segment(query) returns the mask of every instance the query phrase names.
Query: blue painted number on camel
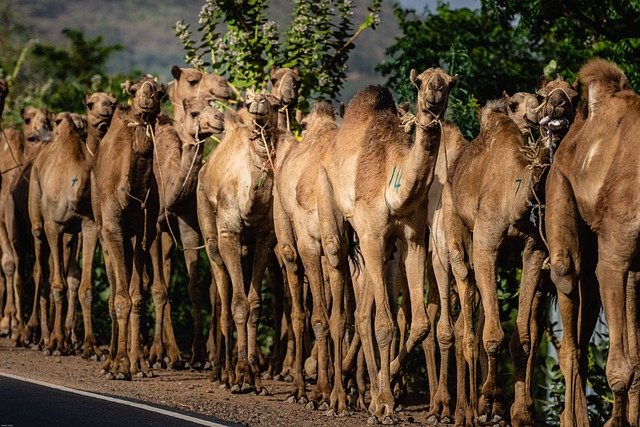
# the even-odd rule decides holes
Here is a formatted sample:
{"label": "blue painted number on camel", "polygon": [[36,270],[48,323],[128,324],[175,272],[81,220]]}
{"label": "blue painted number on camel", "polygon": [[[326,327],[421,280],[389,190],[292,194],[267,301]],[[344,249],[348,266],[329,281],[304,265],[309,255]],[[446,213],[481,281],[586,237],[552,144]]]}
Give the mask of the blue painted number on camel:
{"label": "blue painted number on camel", "polygon": [[70,181],[72,181],[72,188],[78,180],[78,178],[74,178]]}
{"label": "blue painted number on camel", "polygon": [[[397,168],[397,166],[394,166],[392,173],[392,175],[389,181],[388,186],[389,188],[393,182],[393,187],[396,191],[397,192],[399,187],[401,186],[400,181],[402,174],[401,168]],[[398,171],[397,175],[396,173],[396,168]],[[395,176],[395,181],[394,179]]]}
{"label": "blue painted number on camel", "polygon": [[516,179],[515,182],[517,183],[517,187],[515,192],[514,197],[518,194],[519,189],[521,185],[522,179]]}

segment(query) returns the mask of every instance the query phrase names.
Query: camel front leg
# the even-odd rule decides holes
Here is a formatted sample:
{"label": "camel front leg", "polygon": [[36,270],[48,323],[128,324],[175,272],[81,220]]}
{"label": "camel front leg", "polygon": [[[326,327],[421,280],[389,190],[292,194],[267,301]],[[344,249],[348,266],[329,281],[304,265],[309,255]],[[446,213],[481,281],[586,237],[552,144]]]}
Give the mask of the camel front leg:
{"label": "camel front leg", "polygon": [[[131,363],[131,375],[141,378],[148,377],[153,377],[153,373],[149,368],[145,360],[141,336],[141,319],[145,307],[144,298],[143,281],[146,267],[149,261],[149,251],[143,247],[143,240],[142,233],[138,233],[135,239],[133,257],[132,273],[129,285],[129,293],[131,301],[130,325],[130,341],[129,356]],[[146,241],[152,245],[155,243]],[[151,235],[152,240],[155,236]]]}
{"label": "camel front leg", "polygon": [[50,332],[46,321],[47,317],[49,299],[48,262],[50,251],[47,241],[42,221],[34,221],[32,224],[32,230],[34,238],[34,243],[35,261],[33,275],[35,286],[34,299],[32,312],[26,328],[26,342],[31,342],[36,344],[36,337],[38,328],[40,328],[40,343],[44,346],[48,346],[50,338]]}
{"label": "camel front leg", "polygon": [[53,270],[51,280],[51,293],[53,300],[55,315],[53,329],[49,343],[48,348],[54,355],[58,355],[65,350],[65,336],[63,328],[63,299],[66,292],[66,282],[64,278],[63,239],[63,231],[61,226],[51,221],[45,221],[44,227],[51,252]]}
{"label": "camel front leg", "polygon": [[153,272],[153,282],[151,288],[152,297],[155,309],[155,316],[154,339],[152,346],[149,353],[149,361],[155,369],[160,369],[164,354],[163,331],[164,321],[164,314],[167,309],[168,291],[165,280],[164,273],[162,253],[162,238],[156,238],[150,248],[150,256]]}
{"label": "camel front leg", "polygon": [[[171,252],[175,245],[172,235],[162,236],[167,233],[161,233],[158,239],[162,239],[163,278],[166,288],[166,299],[162,322],[162,331],[163,353],[168,357],[167,368],[182,369],[184,366],[184,362],[176,340],[171,317],[172,310],[169,295],[169,287],[171,275]],[[198,236],[195,237],[195,245],[191,246],[186,246],[182,232],[182,228],[180,228],[180,236],[184,247],[196,247],[198,243]],[[193,259],[194,253],[197,261],[197,251],[190,251],[189,260]],[[192,240],[194,235],[191,235]],[[187,266],[188,274],[189,270]],[[191,275],[189,280],[191,281]]]}
{"label": "camel front leg", "polygon": [[63,234],[63,272],[66,273],[67,295],[67,307],[66,318],[64,323],[65,337],[65,347],[69,348],[74,350],[78,348],[79,344],[76,332],[76,307],[78,299],[78,295],[81,279],[81,274],[80,267],[78,263],[78,249],[80,236],[77,234],[73,235]]}
{"label": "camel front leg", "polygon": [[83,316],[84,334],[82,358],[86,359],[91,357],[100,355],[100,351],[97,346],[92,323],[92,311],[93,289],[92,274],[93,260],[95,253],[98,240],[98,232],[97,227],[94,221],[88,219],[83,221],[82,226],[82,273],[79,291],[79,298]]}
{"label": "camel front leg", "polygon": [[640,272],[630,272],[626,287],[626,300],[631,303],[627,303],[627,310],[626,317],[628,322],[627,327],[628,352],[634,373],[633,382],[629,394],[628,415],[629,421],[632,426],[636,426],[640,425],[640,342],[639,340],[640,326],[638,318],[638,307],[637,303],[638,299],[638,285],[640,285]]}

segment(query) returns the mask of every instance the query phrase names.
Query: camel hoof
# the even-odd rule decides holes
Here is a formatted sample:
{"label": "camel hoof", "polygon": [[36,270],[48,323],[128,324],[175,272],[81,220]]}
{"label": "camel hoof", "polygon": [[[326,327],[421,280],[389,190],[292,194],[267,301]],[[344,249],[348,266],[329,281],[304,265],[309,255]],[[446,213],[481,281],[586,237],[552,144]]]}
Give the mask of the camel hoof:
{"label": "camel hoof", "polygon": [[397,412],[401,412],[405,409],[404,408],[403,404],[400,403],[399,402],[395,408],[395,411]]}
{"label": "camel hoof", "polygon": [[146,375],[147,378],[154,378],[155,376],[155,374],[151,370],[147,372]]}
{"label": "camel hoof", "polygon": [[298,403],[303,404],[307,404],[309,402],[306,396],[302,396],[298,401]]}
{"label": "camel hoof", "polygon": [[478,421],[481,423],[485,424],[487,422],[488,418],[486,414],[483,414],[478,416]]}
{"label": "camel hoof", "polygon": [[[434,426],[438,424],[438,418],[436,415],[432,415],[427,418],[426,423],[428,425],[432,425]],[[444,417],[442,421],[444,423],[449,423],[447,422],[449,421],[445,422]]]}
{"label": "camel hoof", "polygon": [[319,404],[318,409],[318,410],[323,411],[327,410],[329,408],[329,404],[325,401],[323,401]]}
{"label": "camel hoof", "polygon": [[331,417],[335,417],[337,415],[334,409],[328,409],[330,410],[326,411],[326,415]]}
{"label": "camel hoof", "polygon": [[219,383],[218,388],[222,390],[227,390],[228,388],[226,384],[224,383]]}
{"label": "camel hoof", "polygon": [[288,397],[287,400],[288,403],[297,403],[296,401],[296,397],[292,395]]}
{"label": "camel hoof", "polygon": [[211,363],[207,361],[204,365],[203,369],[206,370],[208,370],[212,368],[212,364]]}
{"label": "camel hoof", "polygon": [[88,360],[94,361],[94,362],[98,361],[98,356],[95,354],[94,354],[88,358],[90,359]]}
{"label": "camel hoof", "polygon": [[338,415],[341,417],[345,417],[349,416],[349,412],[345,409]]}
{"label": "camel hoof", "polygon": [[61,356],[61,352],[58,350],[54,350],[52,354],[54,356]]}
{"label": "camel hoof", "polygon": [[289,383],[293,382],[293,377],[289,374],[287,374],[284,379],[284,382],[289,382]]}
{"label": "camel hoof", "polygon": [[502,421],[502,417],[497,414],[495,414],[492,419],[491,422],[497,425],[498,424]]}
{"label": "camel hoof", "polygon": [[265,380],[271,380],[272,378],[272,377],[271,373],[267,371],[262,374],[262,379]]}
{"label": "camel hoof", "polygon": [[125,380],[126,378],[126,376],[122,373],[118,373],[117,375],[116,373],[115,379],[118,380]]}
{"label": "camel hoof", "polygon": [[106,379],[108,380],[112,380],[114,379],[114,375],[110,372],[106,373]]}
{"label": "camel hoof", "polygon": [[107,357],[107,356],[108,355],[104,354],[100,356],[100,361],[102,362],[106,361]]}
{"label": "camel hoof", "polygon": [[235,384],[231,387],[230,392],[236,394],[241,393],[241,388],[239,384]]}
{"label": "camel hoof", "polygon": [[49,356],[51,355],[51,351],[49,349],[45,349],[44,351],[43,349],[43,353],[45,356]]}
{"label": "camel hoof", "polygon": [[382,424],[385,425],[394,425],[395,423],[394,419],[392,417],[388,416],[387,416],[383,419]]}
{"label": "camel hoof", "polygon": [[316,410],[316,407],[315,402],[311,401],[310,401],[306,404],[305,408],[308,410]]}
{"label": "camel hoof", "polygon": [[203,368],[203,366],[202,362],[198,361],[192,365],[193,369],[200,370],[204,369]]}
{"label": "camel hoof", "polygon": [[160,370],[158,369],[162,369],[162,364],[158,361],[153,364],[153,369]]}
{"label": "camel hoof", "polygon": [[136,376],[138,378],[145,378],[145,376],[144,372],[141,371],[137,373]]}
{"label": "camel hoof", "polygon": [[273,378],[274,381],[283,381],[283,376],[280,374],[276,374]]}
{"label": "camel hoof", "polygon": [[243,393],[247,393],[251,392],[256,391],[255,387],[252,385],[248,383],[243,383],[241,387],[241,392]]}
{"label": "camel hoof", "polygon": [[450,417],[446,416],[444,416],[442,417],[440,422],[443,424],[451,424],[451,420]]}
{"label": "camel hoof", "polygon": [[271,394],[264,386],[260,391],[256,391],[256,394],[260,396],[270,396]]}
{"label": "camel hoof", "polygon": [[367,420],[367,424],[370,425],[377,425],[378,423],[378,419],[374,416],[370,416]]}

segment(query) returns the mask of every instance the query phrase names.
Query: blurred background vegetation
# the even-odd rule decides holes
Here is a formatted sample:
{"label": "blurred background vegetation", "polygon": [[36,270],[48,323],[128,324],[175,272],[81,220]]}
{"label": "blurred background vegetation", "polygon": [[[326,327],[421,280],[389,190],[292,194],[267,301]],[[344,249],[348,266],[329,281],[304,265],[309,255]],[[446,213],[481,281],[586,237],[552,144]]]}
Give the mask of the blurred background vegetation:
{"label": "blurred background vegetation", "polygon": [[[384,0],[380,6],[376,28],[357,38],[350,51],[340,93],[329,93],[333,101],[347,101],[356,90],[373,83],[385,84],[394,91],[398,102],[415,102],[415,91],[408,80],[409,70],[438,66],[460,75],[459,85],[451,95],[448,118],[457,124],[470,141],[478,132],[477,111],[486,101],[501,96],[502,92],[535,91],[542,76],[550,79],[560,75],[573,83],[582,64],[594,55],[619,63],[637,91],[640,85],[640,2],[609,0],[594,2],[586,0],[508,0],[456,1],[424,4],[421,0],[403,0],[402,4]],[[128,78],[135,79],[148,72],[168,83],[172,64],[186,66],[184,44],[175,36],[173,27],[179,19],[196,29],[203,1],[137,0],[0,0],[0,77],[10,79],[10,95],[2,122],[20,125],[19,112],[25,106],[47,107],[53,111],[83,111],[82,94],[100,90],[113,92],[121,102],[125,100],[120,84]],[[557,322],[549,321],[539,354],[539,369],[536,381],[536,409],[541,425],[557,425],[563,402],[564,384],[554,355],[561,330]],[[604,374],[607,344],[606,327],[601,326],[590,349],[589,402],[593,425],[601,425],[610,413],[611,397]],[[187,277],[181,254],[175,251],[171,284],[174,325],[181,349],[188,352],[192,338],[192,315],[186,288]],[[109,290],[101,254],[96,252],[94,308],[96,334],[101,343],[107,343],[110,332],[106,303]],[[517,302],[519,273],[518,269],[500,272],[500,291],[503,324],[508,336],[513,327]],[[298,0],[244,0],[265,7],[268,19],[275,21],[280,28],[287,28]],[[260,337],[261,348],[268,354],[273,338],[269,286],[265,278],[265,299]],[[412,373],[409,382],[413,390],[423,393],[427,390],[423,355],[418,350],[405,370]],[[365,22],[370,13],[366,7],[371,2],[355,0],[353,23]],[[507,349],[504,345],[502,371],[507,393],[512,393]],[[205,285],[212,279],[203,253],[199,276]],[[203,310],[206,325],[211,317],[207,301]],[[457,7],[471,3],[474,7]]]}

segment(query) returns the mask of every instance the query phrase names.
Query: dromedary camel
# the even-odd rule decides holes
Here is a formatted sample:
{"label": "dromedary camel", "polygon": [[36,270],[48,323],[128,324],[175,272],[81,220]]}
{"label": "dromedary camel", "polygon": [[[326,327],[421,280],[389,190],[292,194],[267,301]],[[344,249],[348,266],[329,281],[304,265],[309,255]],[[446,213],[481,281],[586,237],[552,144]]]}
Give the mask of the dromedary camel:
{"label": "dromedary camel", "polygon": [[[322,246],[316,202],[317,174],[319,159],[326,143],[334,138],[337,128],[335,121],[335,110],[328,102],[315,103],[313,110],[303,121],[303,140],[299,143],[293,138],[287,139],[285,144],[281,143],[275,174],[274,205],[274,218],[276,234],[285,264],[292,298],[292,319],[296,349],[293,369],[294,379],[289,401],[306,403],[305,385],[301,365],[305,316],[305,308],[303,294],[304,278],[306,274],[313,299],[311,325],[316,336],[316,345],[318,354],[317,383],[311,405],[320,409],[329,409],[329,413],[347,415],[346,394],[342,383],[343,343],[345,331],[344,304],[344,281],[334,276],[323,278],[322,261]],[[333,341],[334,357],[333,388],[329,371],[331,343],[329,339],[329,332]],[[329,283],[331,289],[324,289]]]}
{"label": "dromedary camel", "polygon": [[[170,217],[170,228],[166,222],[162,186],[160,215],[158,221],[159,238],[156,242],[159,248],[152,248],[152,259],[154,270],[154,295],[162,308],[166,287],[159,283],[161,277],[168,281],[171,274],[171,252],[174,246],[174,238],[182,241],[184,259],[189,277],[188,292],[192,304],[194,321],[194,339],[192,350],[191,366],[200,367],[206,358],[202,334],[203,327],[201,316],[203,293],[202,285],[198,277],[198,250],[192,249],[199,246],[200,232],[197,222],[197,216],[195,202],[195,188],[202,157],[202,145],[187,145],[182,151],[182,144],[177,144],[180,157],[159,155],[164,164],[161,169],[165,177],[164,190],[171,199],[167,207],[167,213]],[[171,71],[175,80],[169,94],[173,106],[175,131],[168,122],[161,126],[157,135],[158,147],[162,150],[164,134],[168,135],[170,145],[176,141],[175,135],[184,124],[184,100],[191,98],[226,103],[230,96],[230,90],[227,80],[215,74],[203,72],[195,69],[173,66]],[[164,352],[159,345],[155,345],[150,360],[162,360]],[[173,347],[171,348],[170,366],[182,359]],[[162,330],[171,330],[169,310],[164,320],[169,323],[163,326]],[[161,276],[158,271],[161,265],[164,270]],[[159,173],[157,161],[154,167]],[[215,290],[215,282],[210,286]]]}
{"label": "dromedary camel", "polygon": [[269,72],[272,86],[272,94],[279,99],[281,106],[278,119],[278,128],[285,130],[291,130],[291,125],[294,119],[294,110],[298,101],[298,93],[301,82],[301,77],[298,68],[284,68],[276,69],[272,67]]}
{"label": "dromedary camel", "polygon": [[[336,268],[345,259],[343,233],[345,219],[351,223],[359,239],[367,281],[367,288],[356,308],[357,327],[365,354],[372,384],[370,411],[375,418],[384,423],[395,422],[394,399],[391,389],[391,375],[398,372],[403,360],[414,345],[422,340],[430,328],[424,306],[424,266],[426,255],[425,235],[427,194],[432,181],[441,134],[440,121],[448,104],[448,95],[457,82],[458,76],[449,76],[440,69],[430,68],[419,75],[413,70],[410,77],[418,92],[415,142],[403,132],[392,96],[387,90],[379,87],[369,87],[359,92],[350,102],[345,113],[344,121],[335,138],[323,155],[318,180],[318,210],[324,251],[331,267]],[[412,309],[412,320],[410,336],[394,362],[390,360],[394,329],[384,268],[386,250],[395,243],[397,238],[407,275]],[[372,313],[366,299],[375,299],[375,334],[379,348],[381,369],[379,373],[371,370],[375,363],[371,332]]]}
{"label": "dromedary camel", "polygon": [[[427,260],[427,278],[430,285],[436,283],[438,287],[430,286],[427,304],[427,314],[432,324],[436,322],[436,316],[439,306],[441,311],[436,330],[431,330],[423,343],[427,365],[430,392],[429,419],[431,423],[447,423],[451,421],[450,403],[451,399],[448,387],[448,377],[450,357],[450,350],[456,336],[451,315],[451,287],[453,279],[450,267],[449,254],[444,228],[442,202],[442,193],[448,178],[448,172],[454,170],[455,163],[460,153],[468,143],[456,126],[448,122],[443,122],[443,135],[436,165],[434,180],[429,191],[427,224],[429,233],[429,246]],[[516,124],[522,133],[529,137],[538,125],[538,102],[535,94],[519,92],[510,97],[505,91],[503,97],[506,103],[508,115]],[[466,408],[465,374],[456,379],[458,384],[457,397],[457,408]],[[436,347],[435,335],[440,352],[440,370],[437,374],[435,351]]]}
{"label": "dromedary camel", "polygon": [[628,80],[617,65],[599,59],[592,59],[579,72],[586,107],[585,117],[574,124],[556,153],[547,184],[547,228],[551,266],[551,276],[558,290],[558,298],[564,331],[560,355],[560,366],[566,381],[565,408],[560,420],[563,426],[580,426],[589,424],[585,398],[587,347],[598,313],[596,278],[593,273],[594,264],[601,299],[609,329],[610,345],[606,366],[607,381],[614,395],[614,407],[606,427],[638,425],[638,381],[640,369],[638,342],[637,292],[638,282],[638,241],[640,226],[637,213],[640,207],[638,193],[638,118],[640,114],[640,96],[633,91]]}
{"label": "dromedary camel", "polygon": [[144,361],[140,335],[140,318],[143,307],[143,277],[150,246],[156,236],[156,220],[159,210],[158,191],[153,172],[153,127],[160,108],[160,100],[166,91],[166,87],[145,76],[136,83],[127,82],[125,89],[132,98],[132,106],[118,106],[108,130],[101,142],[93,164],[94,182],[92,186],[92,204],[94,216],[114,273],[115,283],[110,283],[114,295],[110,312],[117,319],[117,354],[112,350],[104,370],[117,379],[129,379],[142,371],[142,375],[150,372]]}
{"label": "dromedary camel", "polygon": [[155,240],[151,248],[151,258],[154,270],[152,293],[156,311],[156,322],[154,342],[149,357],[151,363],[162,359],[165,354],[169,357],[169,367],[174,366],[182,360],[174,334],[171,319],[171,307],[168,297],[168,284],[170,271],[166,266],[170,263],[169,252],[173,245],[174,231],[178,232],[183,244],[189,277],[189,294],[192,302],[195,332],[193,347],[192,365],[196,362],[203,363],[205,359],[201,309],[204,296],[197,277],[198,273],[197,267],[199,236],[195,198],[197,178],[202,162],[204,143],[211,135],[220,135],[224,128],[224,114],[211,105],[214,101],[203,97],[181,100],[181,110],[185,112],[181,122],[175,122],[164,115],[159,116],[156,125],[156,155],[154,165],[154,173],[159,184],[160,208],[157,227],[161,237]]}
{"label": "dromedary camel", "polygon": [[[496,423],[504,418],[502,392],[497,379],[497,361],[504,336],[500,321],[497,293],[497,267],[512,261],[514,255],[523,251],[517,327],[510,346],[516,370],[515,402],[511,409],[512,423],[517,426],[533,424],[533,403],[531,395],[532,365],[540,339],[538,320],[542,306],[540,302],[545,277],[542,271],[546,250],[539,228],[544,197],[544,187],[551,146],[548,139],[532,140],[526,137],[507,113],[508,106],[505,98],[488,103],[481,113],[480,134],[460,155],[443,193],[445,235],[448,242],[451,266],[460,296],[464,326],[463,350],[469,371],[469,406],[464,414],[456,413],[458,423],[466,416],[467,422]],[[577,92],[566,82],[556,79],[538,92],[544,98],[542,110],[549,113],[547,120],[561,134],[573,120]],[[476,291],[472,284],[474,274],[484,311],[483,345],[488,357],[488,371],[479,404],[476,396],[478,348],[474,316]]]}
{"label": "dromedary camel", "polygon": [[[249,94],[247,101],[248,112],[253,122],[251,125],[243,125],[238,115],[230,111],[225,120],[225,137],[204,165],[199,174],[197,195],[198,219],[222,304],[221,313],[221,326],[225,339],[225,365],[221,379],[234,393],[254,391],[267,394],[260,377],[257,358],[256,337],[262,302],[261,284],[269,254],[276,244],[272,210],[273,164],[277,151],[278,130],[277,125],[279,101],[270,94]],[[237,333],[237,363],[234,377],[232,369],[233,318]],[[247,270],[243,269],[243,245],[254,244],[255,249],[245,257]]]}

